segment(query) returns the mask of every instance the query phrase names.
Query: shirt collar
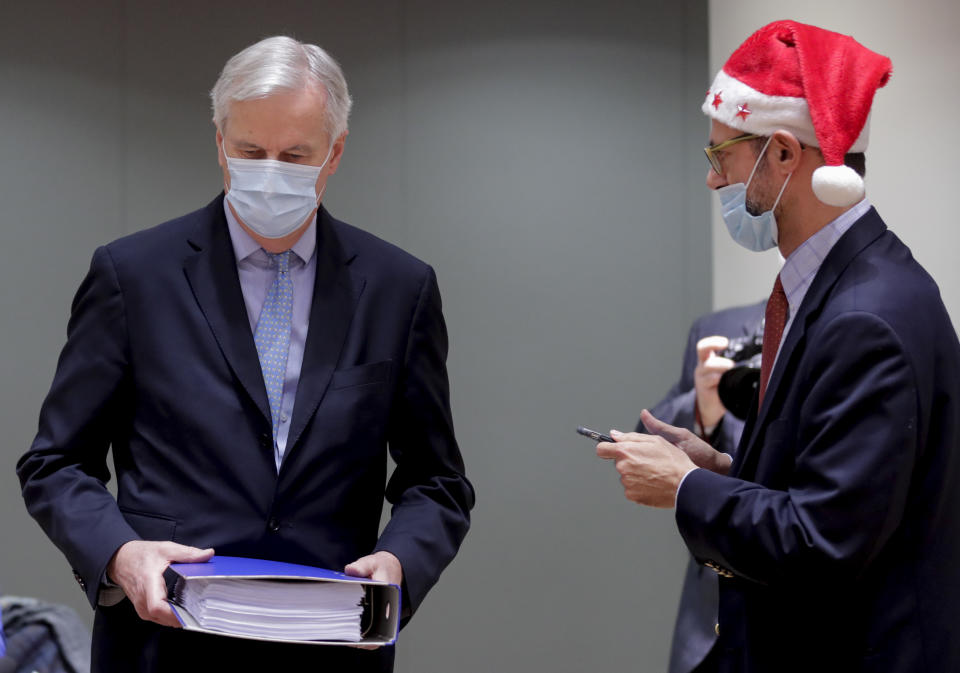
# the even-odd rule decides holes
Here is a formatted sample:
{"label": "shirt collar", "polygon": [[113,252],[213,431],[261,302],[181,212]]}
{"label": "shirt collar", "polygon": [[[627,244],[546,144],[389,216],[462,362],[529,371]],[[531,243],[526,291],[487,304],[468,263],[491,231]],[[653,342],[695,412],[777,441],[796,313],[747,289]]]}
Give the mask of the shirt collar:
{"label": "shirt collar", "polygon": [[786,260],[780,272],[780,277],[788,302],[790,315],[795,316],[805,295],[824,260],[832,248],[848,229],[870,209],[870,202],[865,198],[818,231],[801,244]]}
{"label": "shirt collar", "polygon": [[[223,205],[231,241],[237,262],[243,261],[252,256],[259,261],[266,261],[266,255],[257,255],[258,251],[262,251],[260,244],[242,227],[233,213],[225,199]],[[316,245],[316,214],[309,225],[291,249],[304,265],[308,262],[315,253]]]}

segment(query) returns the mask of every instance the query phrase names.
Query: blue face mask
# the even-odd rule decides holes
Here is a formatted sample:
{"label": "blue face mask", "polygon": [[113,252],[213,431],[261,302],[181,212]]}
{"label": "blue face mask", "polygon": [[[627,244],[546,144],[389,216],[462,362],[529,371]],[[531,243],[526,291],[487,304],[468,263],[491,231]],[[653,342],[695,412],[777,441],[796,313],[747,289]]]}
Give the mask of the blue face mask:
{"label": "blue face mask", "polygon": [[716,190],[720,200],[722,217],[733,240],[748,250],[759,252],[776,247],[778,240],[778,228],[774,212],[792,174],[787,177],[771,209],[757,215],[750,214],[746,207],[746,196],[748,186],[766,152],[770,139],[769,137],[753,168],[746,184],[742,183],[731,184]]}
{"label": "blue face mask", "polygon": [[292,163],[268,159],[250,159],[230,157],[223,148],[230,179],[230,187],[224,199],[232,205],[237,217],[247,226],[259,235],[268,239],[282,238],[297,230],[317,208],[326,186],[317,195],[316,184],[332,153],[332,144],[321,166]]}

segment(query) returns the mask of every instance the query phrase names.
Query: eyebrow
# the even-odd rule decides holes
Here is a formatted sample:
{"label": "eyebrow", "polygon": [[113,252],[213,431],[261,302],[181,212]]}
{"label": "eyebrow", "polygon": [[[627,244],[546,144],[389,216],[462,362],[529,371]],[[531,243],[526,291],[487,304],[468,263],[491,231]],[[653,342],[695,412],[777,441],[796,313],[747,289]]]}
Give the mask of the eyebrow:
{"label": "eyebrow", "polygon": [[[299,144],[282,150],[282,153],[301,152],[306,153],[310,153],[310,147],[307,145]],[[259,146],[248,141],[241,140],[234,143],[237,147],[244,149],[252,149],[259,150],[264,149]]]}

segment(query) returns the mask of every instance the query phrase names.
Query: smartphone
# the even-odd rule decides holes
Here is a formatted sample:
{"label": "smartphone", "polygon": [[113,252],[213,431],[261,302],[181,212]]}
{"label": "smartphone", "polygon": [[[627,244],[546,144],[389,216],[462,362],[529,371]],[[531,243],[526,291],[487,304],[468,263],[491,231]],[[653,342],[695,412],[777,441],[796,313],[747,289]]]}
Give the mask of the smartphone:
{"label": "smartphone", "polygon": [[615,440],[610,436],[583,426],[578,426],[576,432],[598,442],[606,442],[613,443]]}

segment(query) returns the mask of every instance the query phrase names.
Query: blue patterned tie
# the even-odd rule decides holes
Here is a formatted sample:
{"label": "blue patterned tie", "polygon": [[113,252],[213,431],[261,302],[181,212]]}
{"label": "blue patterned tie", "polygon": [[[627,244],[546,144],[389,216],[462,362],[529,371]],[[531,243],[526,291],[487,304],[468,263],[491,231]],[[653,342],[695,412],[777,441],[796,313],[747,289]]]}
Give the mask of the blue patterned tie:
{"label": "blue patterned tie", "polygon": [[254,336],[271,412],[274,444],[277,439],[281,404],[290,340],[293,306],[293,285],[289,272],[289,268],[292,251],[288,250],[281,253],[267,253],[272,266],[277,270],[276,276],[263,305],[257,324]]}

